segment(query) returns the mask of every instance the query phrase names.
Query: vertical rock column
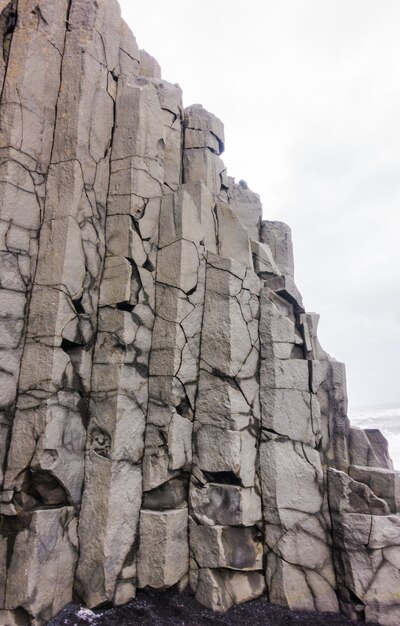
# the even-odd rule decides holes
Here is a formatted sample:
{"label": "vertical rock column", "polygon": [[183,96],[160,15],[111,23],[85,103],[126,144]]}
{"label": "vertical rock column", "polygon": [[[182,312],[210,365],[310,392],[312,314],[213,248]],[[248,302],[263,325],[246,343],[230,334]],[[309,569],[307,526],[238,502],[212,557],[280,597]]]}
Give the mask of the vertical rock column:
{"label": "vertical rock column", "polygon": [[[271,244],[281,276],[266,276],[260,299],[261,313],[260,321],[261,363],[260,369],[262,434],[260,448],[260,469],[265,529],[266,577],[270,601],[295,609],[324,610],[338,611],[338,605],[335,593],[335,577],[332,561],[329,518],[324,497],[324,477],[318,447],[321,437],[319,404],[316,396],[321,380],[321,370],[318,362],[306,358],[307,348],[304,335],[301,331],[301,307],[287,261],[291,256],[291,250],[285,252],[281,237],[276,236],[276,223],[272,223],[273,241],[264,235],[269,223],[264,221],[262,238]],[[273,285],[275,289],[271,289],[266,285]]]}
{"label": "vertical rock column", "polygon": [[[139,51],[132,36],[123,25],[111,165],[110,189],[106,227],[106,256],[100,295],[99,324],[94,361],[91,404],[91,418],[88,431],[85,483],[80,528],[81,553],[77,575],[79,589],[87,604],[94,606],[105,601],[122,604],[133,598],[136,592],[138,535],[137,531],[142,500],[142,465],[146,420],[149,397],[149,360],[155,311],[155,272],[162,193],[180,179],[181,153],[176,151],[178,127],[174,128],[169,114],[176,116],[181,124],[181,89],[162,82],[153,70],[158,66],[145,51]],[[98,511],[94,521],[95,533],[92,522],[94,510]],[[165,169],[166,160],[171,171]]]}
{"label": "vertical rock column", "polygon": [[39,231],[43,217],[45,183],[53,147],[55,116],[60,84],[60,72],[65,40],[68,0],[44,1],[0,2],[0,34],[2,45],[0,76],[1,95],[0,112],[0,359],[0,486],[3,482],[4,466],[14,413],[32,280],[36,268]]}
{"label": "vertical rock column", "polygon": [[350,470],[351,476],[341,471],[331,468],[328,473],[329,499],[333,529],[335,567],[337,573],[338,593],[341,610],[354,620],[374,622],[387,626],[395,626],[399,623],[400,607],[400,472],[384,468],[354,467]]}
{"label": "vertical rock column", "polygon": [[321,409],[321,439],[319,447],[322,461],[327,469],[324,498],[328,496],[330,517],[332,521],[333,559],[336,573],[337,593],[341,610],[354,620],[369,621],[392,626],[398,624],[400,611],[400,591],[399,529],[400,525],[399,506],[400,472],[394,471],[388,453],[386,440],[379,431],[351,427],[347,414],[347,400],[345,366],[331,358],[321,347],[316,336],[318,316],[308,313],[305,317],[309,333],[311,357],[320,361],[322,382],[317,393]]}
{"label": "vertical rock column", "polygon": [[258,297],[259,281],[251,269],[230,258],[226,258],[207,252],[206,288],[201,345],[200,371],[194,430],[194,464],[190,490],[190,544],[192,556],[191,573],[191,585],[196,591],[196,597],[204,604],[215,610],[226,610],[233,603],[257,597],[264,589],[262,537],[258,523],[261,517],[261,511],[256,472],[256,462],[259,427],[258,344]]}
{"label": "vertical rock column", "polygon": [[[165,190],[180,190],[164,195],[161,206],[157,262],[156,301],[156,318],[154,327],[150,365],[148,421],[146,431],[146,443],[143,466],[144,496],[140,522],[140,544],[138,570],[138,580],[141,587],[165,588],[179,582],[187,581],[189,548],[188,543],[188,483],[192,461],[192,436],[194,412],[198,381],[200,342],[203,314],[205,279],[205,245],[217,245],[213,209],[222,183],[218,173],[224,166],[218,155],[223,141],[210,133],[209,127],[215,124],[219,136],[224,137],[221,122],[200,108],[201,121],[191,125],[191,108],[184,113],[184,139],[179,133],[180,111],[174,103],[172,85],[160,84],[158,91],[166,129]],[[180,187],[180,170],[176,166],[176,156],[184,144],[183,160],[183,179],[189,181]],[[187,150],[207,153],[192,167],[187,162]],[[196,138],[192,137],[192,125],[199,127],[195,130]],[[212,181],[207,178],[209,170],[214,172]],[[211,142],[212,150],[207,146]]]}
{"label": "vertical rock column", "polygon": [[205,264],[203,248],[200,244],[202,233],[195,204],[184,189],[172,194],[164,195],[161,206],[156,279],[156,313],[150,361],[150,391],[143,472],[145,493],[141,515],[138,578],[140,587],[165,588],[174,584],[188,574],[187,498],[188,479],[192,461],[192,426],[198,377],[199,342],[203,309]]}
{"label": "vertical rock column", "polygon": [[[43,624],[72,598],[72,586],[77,556],[77,545],[75,507],[79,506],[83,481],[85,433],[90,385],[94,335],[96,331],[98,294],[104,253],[104,222],[109,179],[109,154],[114,121],[113,80],[112,71],[117,67],[120,19],[118,2],[71,2],[64,49],[53,41],[49,53],[56,62],[50,68],[44,63],[49,75],[61,76],[55,125],[42,139],[51,156],[46,182],[42,225],[18,389],[18,398],[4,484],[4,496],[10,500],[9,512],[18,514],[18,518],[10,518],[7,528],[9,548],[14,547],[7,572],[4,605],[7,610],[24,610],[31,616],[32,624]],[[33,38],[39,44],[41,28],[56,32],[62,12],[62,3],[42,3],[33,8],[38,32]],[[42,102],[46,102],[46,93],[41,93]],[[26,128],[35,128],[34,119]],[[48,58],[48,51],[38,52]],[[59,63],[62,55],[61,74]],[[36,61],[40,68],[41,58]]]}

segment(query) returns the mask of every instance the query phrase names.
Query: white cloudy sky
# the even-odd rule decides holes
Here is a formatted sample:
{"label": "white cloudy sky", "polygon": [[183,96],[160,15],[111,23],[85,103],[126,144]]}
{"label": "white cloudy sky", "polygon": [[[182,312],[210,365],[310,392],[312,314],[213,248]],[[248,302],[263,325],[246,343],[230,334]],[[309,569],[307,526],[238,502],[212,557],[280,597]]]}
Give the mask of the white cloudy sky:
{"label": "white cloudy sky", "polygon": [[123,14],[137,37],[139,45],[159,59],[164,78],[183,87],[185,106],[198,101],[224,121],[226,137],[225,161],[232,177],[245,179],[251,188],[262,196],[265,218],[285,221],[292,226],[295,248],[296,276],[307,310],[321,312],[320,339],[326,350],[346,364],[351,407],[400,402],[398,355],[400,342],[400,0],[202,0],[121,0]]}

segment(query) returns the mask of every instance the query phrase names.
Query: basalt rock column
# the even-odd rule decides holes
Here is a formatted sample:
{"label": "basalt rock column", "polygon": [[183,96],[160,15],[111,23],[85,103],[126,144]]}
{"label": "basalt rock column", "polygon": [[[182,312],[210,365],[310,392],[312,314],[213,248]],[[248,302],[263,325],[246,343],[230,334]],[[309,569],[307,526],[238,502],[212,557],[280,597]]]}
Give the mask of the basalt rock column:
{"label": "basalt rock column", "polygon": [[[43,623],[72,598],[72,587],[77,558],[76,509],[80,501],[84,470],[85,424],[90,386],[93,341],[97,323],[97,305],[103,257],[105,211],[109,180],[109,159],[113,120],[113,100],[108,91],[113,80],[112,71],[118,62],[118,29],[120,20],[118,3],[108,2],[99,7],[89,3],[75,3],[68,8],[45,2],[34,7],[22,2],[16,6],[22,29],[26,9],[33,9],[37,30],[63,30],[62,43],[51,41],[51,56],[55,55],[56,62],[52,64],[46,51],[39,49],[38,64],[44,59],[51,64],[45,78],[52,83],[48,91],[56,93],[56,115],[39,128],[45,130],[53,118],[53,127],[41,135],[50,163],[46,177],[39,245],[27,320],[26,334],[18,386],[18,396],[7,460],[2,508],[7,516],[4,523],[8,551],[14,543],[16,549],[7,560],[4,607],[10,610],[23,610],[33,617],[33,623]],[[36,127],[22,116],[15,128],[24,137],[26,128]],[[10,48],[10,61],[21,53],[23,46],[13,39]],[[102,40],[106,22],[109,26],[108,34]],[[46,94],[40,91],[39,98],[45,100]],[[10,215],[10,223],[14,225],[14,215]],[[33,216],[28,208],[27,219]]]}
{"label": "basalt rock column", "polygon": [[286,292],[280,295],[265,285],[261,293],[261,397],[262,431],[260,450],[260,463],[265,529],[266,563],[266,577],[271,601],[284,604],[294,609],[323,610],[338,611],[338,604],[335,592],[336,583],[332,559],[330,518],[324,497],[324,475],[317,447],[321,439],[320,410],[316,393],[321,382],[319,362],[307,358],[307,347],[300,323],[301,315],[301,303],[292,304]]}
{"label": "basalt rock column", "polygon": [[0,199],[0,282],[1,296],[0,319],[0,354],[1,362],[0,385],[0,483],[3,484],[3,474],[16,398],[30,296],[37,259],[39,230],[42,222],[45,197],[45,185],[53,150],[55,117],[60,85],[60,73],[65,41],[68,0],[62,0],[52,3],[20,2],[17,10],[17,1],[0,3],[2,51],[0,78],[1,91],[0,112]]}

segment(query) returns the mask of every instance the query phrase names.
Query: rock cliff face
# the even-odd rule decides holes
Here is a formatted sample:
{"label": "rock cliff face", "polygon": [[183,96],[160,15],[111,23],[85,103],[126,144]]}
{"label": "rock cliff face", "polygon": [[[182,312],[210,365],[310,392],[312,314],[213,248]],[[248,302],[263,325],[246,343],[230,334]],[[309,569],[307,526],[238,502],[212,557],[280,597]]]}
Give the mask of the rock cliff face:
{"label": "rock cliff face", "polygon": [[129,602],[138,588],[190,587],[200,602],[218,612],[266,593],[271,602],[298,609],[341,611],[354,618],[392,626],[400,624],[400,473],[393,470],[386,443],[380,432],[349,427],[344,366],[324,352],[317,341],[318,315],[306,313],[295,283],[290,229],[282,223],[263,221],[259,196],[227,176],[222,159],[224,132],[222,122],[197,104],[183,110],[180,87],[162,81],[158,62],[141,50],[121,17],[117,0],[0,0],[0,142],[0,427],[1,431],[0,624],[42,626],[75,596],[89,607]]}

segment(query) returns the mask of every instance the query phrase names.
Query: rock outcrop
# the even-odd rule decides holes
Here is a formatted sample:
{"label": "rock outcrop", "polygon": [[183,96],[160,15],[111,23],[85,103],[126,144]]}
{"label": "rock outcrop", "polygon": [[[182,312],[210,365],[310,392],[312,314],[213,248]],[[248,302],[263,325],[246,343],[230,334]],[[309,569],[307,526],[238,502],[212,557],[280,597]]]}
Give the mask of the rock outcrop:
{"label": "rock outcrop", "polygon": [[158,63],[138,45],[120,15],[117,0],[0,0],[1,59],[0,148],[0,487],[0,624],[41,626],[75,597],[89,607],[124,604],[133,599],[137,588],[190,588],[200,602],[218,612],[266,593],[270,601],[295,609],[344,611],[348,616],[389,626],[400,624],[400,473],[394,471],[383,436],[377,431],[351,428],[348,418],[344,367],[322,350],[317,338],[318,315],[306,313],[295,282],[291,233],[284,223],[262,221],[261,199],[246,186],[228,177],[221,155],[225,147],[222,122],[199,105],[183,108],[180,87],[162,80]]}

